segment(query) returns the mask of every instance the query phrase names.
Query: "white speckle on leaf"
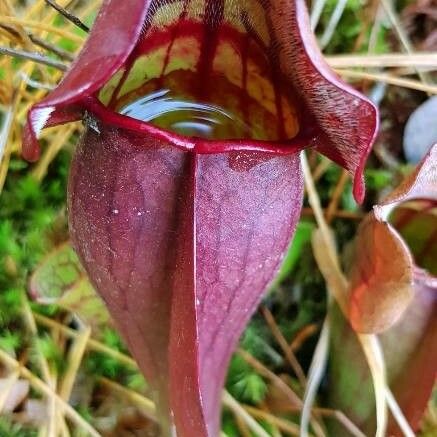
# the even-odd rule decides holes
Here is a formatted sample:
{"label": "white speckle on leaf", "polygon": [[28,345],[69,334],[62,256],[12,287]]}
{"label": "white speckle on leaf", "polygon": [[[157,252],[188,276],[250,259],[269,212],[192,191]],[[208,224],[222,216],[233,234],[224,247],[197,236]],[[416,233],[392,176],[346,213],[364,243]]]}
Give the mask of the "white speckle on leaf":
{"label": "white speckle on leaf", "polygon": [[38,109],[34,111],[33,116],[32,124],[35,132],[36,137],[38,138],[42,129],[44,128],[52,113],[55,109],[54,107],[48,107],[44,108],[38,108]]}

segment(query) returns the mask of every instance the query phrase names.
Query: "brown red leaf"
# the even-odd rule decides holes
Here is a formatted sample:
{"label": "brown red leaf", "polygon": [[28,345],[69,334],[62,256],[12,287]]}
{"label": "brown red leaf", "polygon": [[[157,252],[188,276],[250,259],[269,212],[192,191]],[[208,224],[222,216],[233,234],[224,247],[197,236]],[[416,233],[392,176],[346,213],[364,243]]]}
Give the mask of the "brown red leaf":
{"label": "brown red leaf", "polygon": [[[433,244],[437,230],[437,217],[434,212],[437,201],[437,144],[412,174],[379,205],[366,218],[360,227],[356,242],[354,265],[352,269],[349,305],[350,324],[359,332],[376,333],[384,332],[381,337],[390,385],[400,407],[412,428],[416,431],[431,395],[437,373],[437,278],[416,267],[413,257],[427,260],[430,271],[435,272],[435,261],[428,258],[429,246]],[[365,430],[371,432],[373,420],[368,408],[372,401],[367,395],[362,409],[344,405],[341,398],[342,390],[369,390],[370,378],[365,360],[358,350],[349,325],[343,320],[337,327],[346,336],[337,344],[339,337],[334,337],[333,342],[337,347],[335,354],[335,371],[342,375],[345,371],[351,372],[348,386],[333,387],[333,402],[348,411],[362,423]],[[407,213],[395,214],[395,223],[400,232],[405,232],[407,225],[411,226],[408,230],[408,246],[396,229],[386,221],[395,207],[420,198],[419,202],[409,203]],[[393,420],[389,429],[389,435],[403,435]]]}
{"label": "brown red leaf", "polygon": [[413,281],[414,266],[412,257],[404,241],[389,223],[377,220],[374,214],[370,213],[359,227],[355,243],[355,249],[356,253],[350,276],[351,289],[349,299],[349,315],[351,323],[355,330],[362,333],[376,333],[383,332],[396,322],[411,302],[414,296]]}
{"label": "brown red leaf", "polygon": [[90,283],[86,273],[81,265],[77,256],[69,241],[56,248],[43,259],[31,276],[29,286],[29,291],[33,299],[39,303],[44,304],[54,304],[58,305],[66,310],[76,314],[83,322],[92,327],[96,334],[102,327],[106,327],[110,321],[109,315],[102,301],[99,297]]}
{"label": "brown red leaf", "polygon": [[[383,332],[394,324],[401,316],[413,299],[415,292],[415,265],[410,250],[396,229],[386,221],[394,208],[404,202],[414,199],[426,199],[437,203],[437,144],[431,150],[424,160],[413,173],[380,204],[376,206],[360,226],[356,240],[356,252],[350,278],[349,314],[351,324],[357,331],[365,333],[374,333]],[[437,230],[437,217],[432,216],[434,227]],[[427,238],[434,238],[432,231]]]}
{"label": "brown red leaf", "polygon": [[[403,414],[414,431],[419,431],[420,423],[431,396],[436,378],[437,348],[437,301],[436,284],[416,280],[415,285],[416,292],[410,305],[397,323],[380,336],[386,366],[388,383]],[[329,386],[326,406],[341,411],[367,435],[375,435],[375,399],[372,380],[366,358],[358,341],[356,334],[339,309],[334,307],[331,315],[332,325],[329,373]],[[392,416],[389,422],[387,435],[398,437],[404,436]],[[344,436],[344,427],[333,421],[330,426],[331,435]]]}

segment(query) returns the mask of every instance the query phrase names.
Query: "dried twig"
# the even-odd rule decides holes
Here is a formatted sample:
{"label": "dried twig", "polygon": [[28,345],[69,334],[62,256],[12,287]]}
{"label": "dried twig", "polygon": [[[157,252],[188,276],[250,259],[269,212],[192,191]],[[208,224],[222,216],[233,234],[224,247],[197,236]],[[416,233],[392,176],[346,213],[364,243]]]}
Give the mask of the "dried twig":
{"label": "dried twig", "polygon": [[70,397],[77,374],[85,352],[87,343],[90,337],[91,331],[91,327],[86,327],[79,334],[76,340],[70,348],[67,361],[68,365],[62,380],[58,391],[61,398],[68,402]]}
{"label": "dried twig", "polygon": [[320,40],[320,44],[321,48],[325,48],[328,45],[332,38],[339,22],[342,16],[344,11],[347,4],[347,0],[338,0],[329,21],[323,34]]}
{"label": "dried twig", "polygon": [[331,200],[326,210],[325,214],[327,223],[330,224],[335,216],[337,211],[337,209],[341,199],[341,195],[343,194],[345,187],[349,179],[349,173],[345,170],[343,170],[339,179],[336,185],[333,193],[331,197]]}
{"label": "dried twig", "polygon": [[79,28],[88,33],[91,29],[86,25],[77,17],[59,5],[56,1],[52,0],[45,0],[45,2],[55,9],[57,11],[68,20],[78,27]]}
{"label": "dried twig", "polygon": [[312,8],[310,17],[311,27],[313,31],[315,30],[318,24],[320,19],[327,0],[315,0],[312,4]]}
{"label": "dried twig", "polygon": [[285,432],[291,435],[299,436],[300,430],[299,426],[287,420],[277,417],[272,414],[267,412],[251,406],[243,405],[243,408],[254,417],[257,418],[268,421],[268,422],[277,426],[280,430]]}
{"label": "dried twig", "polygon": [[[271,381],[288,399],[291,404],[292,405],[299,408],[300,411],[303,404],[300,398],[284,381],[268,368],[249,353],[242,349],[240,349],[236,352],[251,366],[262,376]],[[322,427],[319,422],[314,419],[312,419],[311,423],[313,427],[314,431],[317,436],[324,436],[325,434]]]}
{"label": "dried twig", "polygon": [[357,437],[366,437],[356,425],[341,411],[322,408],[315,408],[314,411],[315,413],[325,417],[332,417],[334,418],[345,427],[346,431],[347,429],[351,435]]}
{"label": "dried twig", "polygon": [[229,408],[233,413],[238,415],[247,425],[256,436],[263,437],[271,437],[267,433],[245,409],[226,391],[224,391],[222,399],[225,406]]}
{"label": "dried twig", "polygon": [[53,398],[58,406],[62,409],[75,424],[87,432],[93,437],[100,437],[100,434],[87,422],[68,404],[61,399],[50,387],[37,377],[28,369],[24,367],[16,360],[2,350],[0,348],[0,359],[4,364],[17,370],[23,377],[27,379],[34,388],[50,398]]}
{"label": "dried twig", "polygon": [[67,61],[72,62],[75,58],[73,54],[35,35],[31,33],[29,33],[29,37],[32,42],[36,45],[44,49],[53,53],[58,56],[58,57]]}
{"label": "dried twig", "polygon": [[[87,342],[87,347],[91,350],[105,354],[118,361],[128,366],[136,369],[138,368],[135,362],[132,358],[113,349],[96,340],[89,338]],[[71,338],[78,338],[80,335],[80,333],[73,329],[67,327],[62,324],[44,316],[36,313],[33,313],[36,321],[40,324],[46,327],[59,329],[62,332]]]}
{"label": "dried twig", "polygon": [[325,58],[332,68],[379,68],[402,67],[424,67],[437,68],[437,53],[425,53],[420,53],[407,54],[399,53],[395,53],[372,55],[342,55],[326,56]]}
{"label": "dried twig", "polygon": [[66,38],[76,43],[83,43],[84,38],[71,32],[65,30],[59,27],[52,26],[43,22],[36,20],[29,20],[16,17],[8,16],[0,16],[0,25],[16,25],[20,26],[24,28],[28,27],[34,29],[47,32],[50,34],[55,35]]}
{"label": "dried twig", "polygon": [[312,324],[307,325],[299,331],[297,333],[293,339],[290,345],[291,350],[294,352],[300,349],[304,342],[318,331],[319,327],[317,324],[314,323]]}
{"label": "dried twig", "polygon": [[308,374],[308,380],[305,391],[300,423],[301,427],[300,434],[301,437],[309,437],[309,426],[312,412],[315,402],[318,390],[325,371],[328,358],[331,327],[330,321],[331,323],[329,312],[328,312],[315,350]]}
{"label": "dried twig", "polygon": [[108,388],[119,395],[132,402],[136,405],[140,407],[142,411],[150,420],[157,421],[156,414],[156,410],[154,402],[144,396],[117,383],[106,378],[103,377],[99,378],[99,383]]}
{"label": "dried twig", "polygon": [[416,90],[423,91],[430,94],[437,94],[437,86],[430,84],[422,83],[416,80],[408,79],[388,74],[370,73],[358,71],[348,70],[344,70],[336,70],[336,72],[344,78],[359,79],[371,80],[377,82],[381,82],[402,87]]}
{"label": "dried twig", "polygon": [[47,57],[36,52],[31,52],[10,48],[4,47],[0,47],[0,54],[11,56],[18,58],[32,61],[37,63],[42,64],[53,67],[59,70],[64,71],[68,70],[68,66],[61,62]]}
{"label": "dried twig", "polygon": [[0,129],[0,194],[2,191],[6,176],[9,162],[10,150],[8,150],[8,143],[13,126],[13,122],[16,111],[16,108],[18,96],[18,92],[14,91],[11,104],[7,110],[4,114],[3,124]]}
{"label": "dried twig", "polygon": [[301,366],[289,345],[278,326],[272,314],[269,309],[262,305],[261,311],[272,333],[282,350],[285,355],[287,360],[295,373],[301,385],[305,388],[306,382],[306,377]]}
{"label": "dried twig", "polygon": [[[392,0],[381,0],[381,4],[385,11],[388,18],[392,24],[395,30],[402,45],[407,53],[411,55],[414,53],[414,47],[410,41],[408,36],[400,22]],[[431,83],[428,79],[427,75],[420,71],[419,69],[415,68],[417,73],[421,80],[425,85]]]}
{"label": "dried twig", "polygon": [[[366,213],[358,211],[357,212],[351,211],[339,210],[334,213],[334,218],[339,218],[351,220],[357,220],[361,221],[364,217]],[[312,209],[305,206],[302,210],[302,215],[304,216],[308,216],[313,217],[314,213]],[[326,210],[322,210],[325,212],[326,214]]]}
{"label": "dried twig", "polygon": [[240,349],[236,352],[251,366],[262,376],[271,381],[277,388],[281,390],[288,399],[291,404],[297,407],[301,408],[302,404],[302,400],[300,398],[285,382],[269,369],[254,357],[246,351],[242,349]]}

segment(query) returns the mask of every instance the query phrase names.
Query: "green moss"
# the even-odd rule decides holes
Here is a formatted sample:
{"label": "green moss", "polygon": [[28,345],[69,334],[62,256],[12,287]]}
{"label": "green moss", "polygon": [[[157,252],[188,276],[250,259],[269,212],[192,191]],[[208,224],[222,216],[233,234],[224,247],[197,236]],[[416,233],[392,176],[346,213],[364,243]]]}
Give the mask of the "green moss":
{"label": "green moss", "polygon": [[[35,341],[37,342],[38,352],[41,352],[46,359],[48,363],[56,369],[57,373],[62,373],[65,368],[65,361],[63,358],[63,354],[58,345],[53,338],[48,334],[43,334],[38,337]],[[36,355],[36,350],[34,350],[34,351]]]}
{"label": "green moss", "polygon": [[13,423],[8,417],[2,416],[4,417],[0,417],[0,437],[37,437],[38,433],[37,431],[25,427],[19,424]]}
{"label": "green moss", "polygon": [[22,341],[19,332],[12,332],[6,329],[7,330],[4,330],[0,331],[0,349],[4,350],[11,353],[15,351],[16,349],[20,347]]}
{"label": "green moss", "polygon": [[[100,375],[109,378],[120,380],[130,380],[132,383],[132,373],[133,375],[132,369],[107,354],[91,352],[86,362],[86,368],[88,372],[96,377]],[[112,349],[124,353],[128,353],[119,335],[115,330],[107,328],[103,332],[101,340],[104,344]]]}

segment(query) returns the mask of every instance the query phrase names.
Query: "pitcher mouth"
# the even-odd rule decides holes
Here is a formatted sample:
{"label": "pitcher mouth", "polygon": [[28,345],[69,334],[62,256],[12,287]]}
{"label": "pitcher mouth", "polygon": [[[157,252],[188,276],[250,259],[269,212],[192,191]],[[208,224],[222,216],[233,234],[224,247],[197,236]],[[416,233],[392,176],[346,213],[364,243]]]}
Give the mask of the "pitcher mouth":
{"label": "pitcher mouth", "polygon": [[85,110],[86,114],[84,121],[87,126],[99,133],[101,126],[124,129],[140,135],[147,135],[185,152],[191,152],[203,155],[210,154],[233,153],[243,153],[250,152],[273,156],[285,156],[295,154],[309,148],[315,147],[317,136],[315,129],[299,133],[296,137],[289,140],[281,140],[271,141],[251,139],[234,139],[216,140],[182,135],[156,126],[151,123],[142,121],[110,110],[95,97],[88,97],[81,102],[81,107]]}
{"label": "pitcher mouth", "polygon": [[231,142],[239,150],[244,144],[249,150],[279,153],[295,153],[310,145],[316,130],[303,123],[305,111],[292,86],[284,77],[260,38],[246,30],[239,30],[228,24],[222,24],[209,33],[205,33],[206,24],[188,20],[180,20],[170,26],[158,27],[151,26],[140,39],[126,62],[94,96],[109,111],[129,119],[129,121],[112,115],[111,120],[116,120],[124,126],[134,130],[149,131],[171,140],[174,145],[183,144],[184,148],[195,149],[200,153],[214,153],[232,150]]}
{"label": "pitcher mouth", "polygon": [[[277,2],[270,0],[156,0],[146,2],[142,0],[107,0],[81,53],[56,89],[29,111],[23,137],[23,156],[33,162],[40,157],[39,132],[43,128],[79,120],[88,112],[107,128],[124,128],[142,135],[152,135],[156,141],[185,150],[200,153],[213,153],[250,151],[278,155],[293,154],[310,146],[354,174],[354,198],[361,204],[364,196],[363,168],[378,130],[378,112],[370,101],[339,79],[324,61],[312,32],[304,0]],[[169,90],[177,100],[218,107],[250,127],[250,136],[234,127],[209,134],[181,131],[156,120],[143,121],[117,113],[133,102],[161,90]],[[176,87],[162,81],[182,72],[195,79],[181,82],[178,78]],[[217,77],[225,79],[234,89],[228,92],[219,92],[220,87],[215,87]],[[145,138],[145,144],[154,142]]]}

